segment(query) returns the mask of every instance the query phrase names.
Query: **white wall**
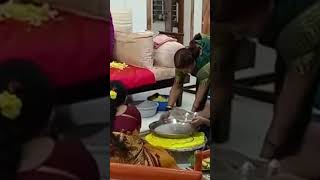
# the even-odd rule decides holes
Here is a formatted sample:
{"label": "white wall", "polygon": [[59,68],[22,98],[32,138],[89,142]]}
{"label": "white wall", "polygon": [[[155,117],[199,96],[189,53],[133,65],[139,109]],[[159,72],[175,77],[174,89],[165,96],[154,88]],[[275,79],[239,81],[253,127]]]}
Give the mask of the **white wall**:
{"label": "white wall", "polygon": [[[113,9],[131,8],[133,15],[133,30],[134,32],[145,31],[147,28],[147,1],[145,0],[111,0],[110,3],[110,8]],[[191,40],[190,36],[191,8],[191,0],[185,0],[184,5],[184,45],[188,45],[190,40]],[[197,33],[201,32],[202,24],[202,0],[195,0],[194,11],[194,26],[193,35],[197,34]]]}
{"label": "white wall", "polygon": [[190,32],[191,12],[191,0],[184,0],[184,45],[189,45],[190,39],[191,41],[190,34],[192,32]]}
{"label": "white wall", "polygon": [[194,35],[201,32],[202,26],[202,0],[194,0],[194,14],[193,35],[191,35],[191,30],[190,32],[191,26],[190,27],[191,19],[191,6],[192,1],[190,0],[185,0],[184,3],[184,41],[184,45],[189,45],[190,40],[191,40]]}
{"label": "white wall", "polygon": [[195,0],[194,3],[195,1],[194,8],[194,26],[193,35],[197,35],[196,34],[201,32],[202,28],[202,12],[203,14],[202,10],[203,6],[201,5],[203,5],[202,0]]}
{"label": "white wall", "polygon": [[130,8],[132,11],[133,31],[134,32],[138,32],[145,31],[147,28],[147,1],[145,0],[111,0],[110,2],[110,6],[111,10],[120,9],[126,8],[124,9]]}

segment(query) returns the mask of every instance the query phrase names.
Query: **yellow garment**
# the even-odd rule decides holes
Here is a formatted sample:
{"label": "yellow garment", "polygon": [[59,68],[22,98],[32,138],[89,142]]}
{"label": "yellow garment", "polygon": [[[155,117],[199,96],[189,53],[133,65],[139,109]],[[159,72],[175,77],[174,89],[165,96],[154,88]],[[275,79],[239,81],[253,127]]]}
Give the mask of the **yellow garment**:
{"label": "yellow garment", "polygon": [[0,21],[2,20],[11,19],[28,23],[35,26],[40,26],[42,23],[54,18],[58,15],[58,12],[54,10],[50,10],[49,5],[47,4],[42,5],[44,6],[36,6],[32,4],[27,4],[13,3],[12,1],[8,1],[10,2],[0,5]]}
{"label": "yellow garment", "polygon": [[137,131],[136,131],[131,134],[127,134],[118,132],[113,132],[114,137],[111,137],[110,150],[110,162],[117,163],[122,163],[136,165],[143,165],[147,166],[160,167],[177,169],[178,167],[175,160],[165,149],[153,146],[144,141],[139,135]]}
{"label": "yellow garment", "polygon": [[155,147],[149,144],[145,144],[144,148],[149,150],[152,154],[158,155],[160,163],[160,167],[168,168],[179,169],[174,158],[164,149]]}
{"label": "yellow garment", "polygon": [[188,148],[193,148],[205,144],[205,135],[203,132],[199,132],[188,138],[177,139],[173,139],[160,137],[155,135],[156,134],[151,133],[146,136],[145,139],[147,142],[154,146],[163,148],[165,149],[176,150]]}
{"label": "yellow garment", "polygon": [[122,70],[128,67],[128,65],[127,64],[114,61],[110,63],[110,68],[113,68]]}

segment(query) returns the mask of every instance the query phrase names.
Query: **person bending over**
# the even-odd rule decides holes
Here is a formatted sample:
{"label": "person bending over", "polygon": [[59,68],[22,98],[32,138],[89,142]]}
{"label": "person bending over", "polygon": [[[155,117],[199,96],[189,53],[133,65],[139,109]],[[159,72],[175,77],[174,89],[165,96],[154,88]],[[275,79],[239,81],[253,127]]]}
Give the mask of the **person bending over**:
{"label": "person bending over", "polygon": [[204,107],[209,92],[210,80],[210,62],[211,58],[210,49],[210,37],[202,34],[197,34],[191,42],[189,48],[183,48],[179,50],[175,53],[174,60],[176,71],[176,76],[175,81],[171,89],[167,109],[171,110],[174,106],[178,98],[183,92],[183,83],[185,78],[187,74],[191,74],[197,78],[197,87],[195,100],[193,104],[192,111],[194,112],[201,111]]}

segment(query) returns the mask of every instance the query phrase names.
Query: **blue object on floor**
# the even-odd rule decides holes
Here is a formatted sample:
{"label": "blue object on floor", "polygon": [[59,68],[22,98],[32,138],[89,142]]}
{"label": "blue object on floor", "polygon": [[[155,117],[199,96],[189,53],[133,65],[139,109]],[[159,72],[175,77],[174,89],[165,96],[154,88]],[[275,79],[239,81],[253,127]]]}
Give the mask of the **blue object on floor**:
{"label": "blue object on floor", "polygon": [[167,109],[166,109],[168,105],[168,102],[157,102],[159,103],[158,110],[159,111],[167,111]]}
{"label": "blue object on floor", "polygon": [[153,101],[158,102],[159,105],[157,111],[167,111],[168,102],[160,102],[153,99],[155,99],[159,96],[166,97],[164,98],[169,99],[169,95],[161,95],[158,93],[157,93],[153,95],[148,97],[147,99]]}

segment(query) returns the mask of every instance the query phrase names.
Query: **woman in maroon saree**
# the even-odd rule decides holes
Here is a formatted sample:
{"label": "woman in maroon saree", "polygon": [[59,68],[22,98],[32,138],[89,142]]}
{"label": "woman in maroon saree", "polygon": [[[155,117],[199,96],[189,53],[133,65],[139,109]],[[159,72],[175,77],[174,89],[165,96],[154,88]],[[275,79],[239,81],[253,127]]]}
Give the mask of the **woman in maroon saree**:
{"label": "woman in maroon saree", "polygon": [[141,117],[140,113],[136,107],[132,105],[126,105],[125,102],[127,98],[127,91],[123,84],[121,82],[117,81],[114,81],[110,82],[110,98],[111,106],[113,106],[117,109],[116,118],[114,122],[113,123],[113,131],[118,132],[132,132],[136,130],[139,132],[141,127]]}
{"label": "woman in maroon saree", "polygon": [[48,125],[53,105],[50,85],[44,74],[37,67],[32,64],[22,60],[9,60],[0,64],[0,145],[1,149],[0,158],[0,179],[7,180],[82,180],[96,180],[100,179],[96,162],[79,139],[58,140],[48,135],[47,130]]}

